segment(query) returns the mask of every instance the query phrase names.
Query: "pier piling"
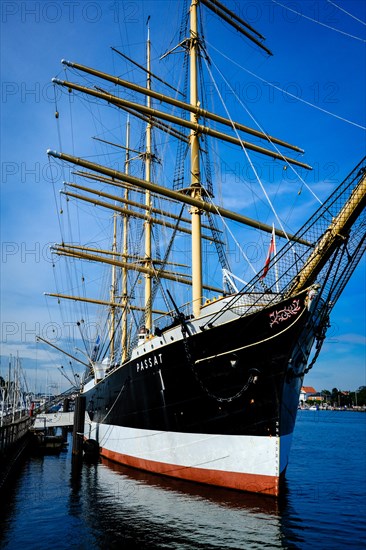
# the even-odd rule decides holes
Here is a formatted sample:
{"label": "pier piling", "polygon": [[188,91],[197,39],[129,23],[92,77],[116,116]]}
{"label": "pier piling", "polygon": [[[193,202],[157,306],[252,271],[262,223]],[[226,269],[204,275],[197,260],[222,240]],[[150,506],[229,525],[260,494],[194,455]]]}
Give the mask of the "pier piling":
{"label": "pier piling", "polygon": [[84,396],[78,395],[75,401],[74,426],[73,424],[73,445],[72,450],[73,458],[80,457],[81,459],[83,452],[83,443],[84,425],[86,404],[86,400]]}

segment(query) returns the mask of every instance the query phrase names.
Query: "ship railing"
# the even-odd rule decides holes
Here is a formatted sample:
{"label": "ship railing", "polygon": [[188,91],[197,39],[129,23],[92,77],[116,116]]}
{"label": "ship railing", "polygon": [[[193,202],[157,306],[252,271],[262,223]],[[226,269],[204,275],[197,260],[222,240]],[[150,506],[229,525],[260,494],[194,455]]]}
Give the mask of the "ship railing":
{"label": "ship railing", "polygon": [[[234,302],[230,305],[232,295],[222,296],[212,298],[202,297],[202,308],[201,312],[203,317],[217,313],[224,307],[235,315],[242,316],[264,308],[277,302],[282,299],[282,294],[271,292],[253,292],[249,293],[241,293]],[[165,314],[158,317],[154,320],[154,328],[153,333],[155,334],[173,327],[179,325],[179,321],[175,310],[171,310]],[[185,320],[192,320],[193,302],[189,301],[179,307],[179,312],[183,314]]]}
{"label": "ship railing", "polygon": [[[154,330],[153,332],[165,330],[179,324],[179,322],[177,319],[177,312],[174,308],[166,313],[155,318],[154,321]],[[183,304],[178,308],[179,312],[183,315],[184,319],[189,320],[192,316],[193,306],[193,302],[191,301]]]}
{"label": "ship railing", "polygon": [[247,314],[250,314],[258,310],[268,307],[281,300],[283,296],[279,293],[269,292],[252,292],[250,293],[242,293],[241,295],[228,309],[233,312],[240,316],[243,316]]}

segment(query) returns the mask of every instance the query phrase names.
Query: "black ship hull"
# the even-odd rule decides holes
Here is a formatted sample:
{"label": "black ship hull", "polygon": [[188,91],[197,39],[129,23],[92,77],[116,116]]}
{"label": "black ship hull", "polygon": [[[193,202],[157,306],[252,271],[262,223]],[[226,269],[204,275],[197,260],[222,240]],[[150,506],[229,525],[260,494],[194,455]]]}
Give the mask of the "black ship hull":
{"label": "black ship hull", "polygon": [[84,387],[90,421],[85,428],[87,436],[98,441],[103,455],[119,462],[166,475],[234,488],[277,495],[279,491],[279,481],[286,468],[292,433],[294,428],[304,370],[316,333],[320,305],[310,304],[309,293],[303,292],[299,296],[219,325],[206,328],[192,325],[186,335],[183,327],[171,328],[141,344],[135,356],[125,364],[112,370],[99,380],[94,379]]}

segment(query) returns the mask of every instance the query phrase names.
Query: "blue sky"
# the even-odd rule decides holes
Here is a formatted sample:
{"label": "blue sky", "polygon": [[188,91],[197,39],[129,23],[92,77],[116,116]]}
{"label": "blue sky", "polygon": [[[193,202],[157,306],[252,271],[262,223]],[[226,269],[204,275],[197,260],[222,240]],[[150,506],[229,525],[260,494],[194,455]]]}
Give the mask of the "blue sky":
{"label": "blue sky", "polygon": [[[132,57],[136,54],[146,37],[146,21],[149,14],[156,72],[167,72],[166,64],[157,65],[157,56],[178,42],[174,29],[180,22],[181,8],[176,0],[154,1],[137,1],[119,2],[30,2],[2,1],[1,6],[1,65],[2,87],[1,114],[1,155],[2,169],[1,192],[1,373],[6,372],[9,355],[19,353],[31,384],[44,391],[47,385],[65,383],[57,369],[66,362],[57,352],[35,343],[36,332],[50,338],[58,332],[66,339],[70,320],[57,318],[56,307],[42,293],[55,290],[49,244],[59,241],[59,230],[55,207],[55,194],[61,186],[61,179],[53,186],[46,152],[48,148],[59,149],[59,136],[54,115],[55,109],[52,76],[63,78],[62,57],[123,76],[119,59],[109,48],[114,45]],[[307,183],[322,200],[341,182],[366,153],[365,127],[366,5],[362,0],[276,1],[236,2],[227,0],[228,7],[235,9],[265,36],[273,57],[261,54],[232,30],[220,24],[212,13],[206,13],[208,51],[216,58],[212,71],[225,71],[227,81],[268,132],[302,147],[305,151],[304,160],[315,168],[305,176]],[[333,311],[332,324],[320,358],[304,382],[320,390],[326,388],[354,389],[366,383],[365,348],[365,260],[363,260]],[[253,156],[254,164],[261,163],[264,178],[277,185],[282,199],[278,206],[281,212],[287,204],[287,193],[295,185],[290,176],[279,184],[283,175],[278,165],[257,157]],[[229,151],[225,159],[223,182],[230,183],[225,195],[238,205],[235,171],[246,172],[245,164]],[[299,218],[293,217],[291,229],[295,230],[317,206],[311,195],[303,192],[303,205]],[[229,84],[221,81],[219,88],[233,117],[250,125],[237,110]],[[79,124],[74,131],[78,144],[90,137],[89,127]],[[74,145],[63,126],[62,143],[66,152]],[[256,213],[243,211],[254,218]]]}

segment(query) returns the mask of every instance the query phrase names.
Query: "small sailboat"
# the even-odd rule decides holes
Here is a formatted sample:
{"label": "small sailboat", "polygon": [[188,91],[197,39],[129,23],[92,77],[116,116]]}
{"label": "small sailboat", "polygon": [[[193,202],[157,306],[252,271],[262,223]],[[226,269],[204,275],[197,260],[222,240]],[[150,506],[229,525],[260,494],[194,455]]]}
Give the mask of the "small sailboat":
{"label": "small sailboat", "polygon": [[[251,127],[207,108],[201,87],[200,69],[210,74],[211,61],[199,18],[200,9],[210,11],[244,36],[251,46],[271,54],[259,32],[218,0],[192,0],[185,16],[179,43],[165,55],[180,51],[184,76],[181,88],[161,80],[151,66],[150,39],[148,35],[145,67],[128,58],[131,67],[139,71],[139,84],[78,63],[63,60],[63,65],[75,78],[53,80],[56,87],[87,99],[89,106],[108,107],[116,117],[126,116],[125,144],[97,137],[98,142],[107,148],[110,162],[104,164],[62,151],[48,150],[50,160],[73,168],[61,194],[69,201],[94,205],[95,211],[112,212],[112,245],[103,249],[95,244],[63,241],[52,248],[55,254],[70,260],[72,268],[81,260],[88,266],[107,266],[111,273],[109,292],[100,298],[69,292],[51,293],[61,301],[76,301],[83,305],[95,304],[108,314],[108,321],[99,327],[83,363],[86,369],[81,388],[88,412],[84,437],[97,441],[103,456],[120,463],[159,474],[212,485],[278,496],[287,465],[303,378],[316,361],[328,327],[330,313],[365,250],[366,159],[361,161],[300,229],[291,235],[282,225],[270,224],[227,207],[217,200],[210,158],[218,158],[212,140],[240,150],[249,164],[249,152],[295,170],[306,171],[311,167],[299,157],[304,151],[281,138],[271,136],[260,127]],[[236,244],[247,261],[241,242],[252,237],[254,229],[266,237],[267,257],[244,281],[241,269],[231,267],[230,241]],[[136,119],[145,128],[140,147],[131,147],[131,127]],[[158,134],[166,160],[158,155],[153,141]],[[168,149],[167,140],[172,140],[174,149]],[[74,82],[82,77],[90,84]],[[117,150],[120,162],[113,162]],[[82,333],[83,321],[77,323]]]}

